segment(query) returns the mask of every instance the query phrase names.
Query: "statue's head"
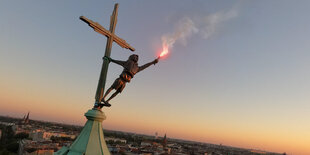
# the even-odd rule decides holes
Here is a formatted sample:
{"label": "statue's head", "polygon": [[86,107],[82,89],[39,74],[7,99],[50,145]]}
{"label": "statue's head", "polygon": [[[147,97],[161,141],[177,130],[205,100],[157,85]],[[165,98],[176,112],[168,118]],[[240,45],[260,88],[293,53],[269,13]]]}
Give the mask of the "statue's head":
{"label": "statue's head", "polygon": [[135,54],[131,54],[133,55],[130,55],[129,60],[131,60],[135,62],[138,62],[139,56]]}

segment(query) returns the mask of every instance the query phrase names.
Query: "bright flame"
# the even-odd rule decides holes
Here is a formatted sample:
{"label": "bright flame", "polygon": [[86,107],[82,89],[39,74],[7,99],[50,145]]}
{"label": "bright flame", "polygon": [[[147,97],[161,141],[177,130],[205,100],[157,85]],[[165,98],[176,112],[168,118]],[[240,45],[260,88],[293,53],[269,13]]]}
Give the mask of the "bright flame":
{"label": "bright flame", "polygon": [[162,57],[168,54],[169,50],[168,52],[168,46],[167,45],[163,45],[163,51],[161,53],[159,57]]}

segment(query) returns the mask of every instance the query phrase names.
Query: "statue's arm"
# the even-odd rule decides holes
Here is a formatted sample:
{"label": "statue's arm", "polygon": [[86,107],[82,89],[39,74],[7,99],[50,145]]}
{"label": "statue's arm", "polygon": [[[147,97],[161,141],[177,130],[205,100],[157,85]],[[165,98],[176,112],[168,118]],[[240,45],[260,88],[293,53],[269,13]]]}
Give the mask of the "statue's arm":
{"label": "statue's arm", "polygon": [[158,63],[158,59],[153,60],[155,61],[150,62],[139,67],[138,73],[139,72],[152,65],[152,64],[156,65],[154,64]]}
{"label": "statue's arm", "polygon": [[111,62],[115,63],[124,67],[126,61],[115,60],[109,57],[106,57],[106,56],[102,59],[106,59]]}
{"label": "statue's arm", "polygon": [[115,60],[111,58],[111,62],[115,63],[124,67],[126,61]]}

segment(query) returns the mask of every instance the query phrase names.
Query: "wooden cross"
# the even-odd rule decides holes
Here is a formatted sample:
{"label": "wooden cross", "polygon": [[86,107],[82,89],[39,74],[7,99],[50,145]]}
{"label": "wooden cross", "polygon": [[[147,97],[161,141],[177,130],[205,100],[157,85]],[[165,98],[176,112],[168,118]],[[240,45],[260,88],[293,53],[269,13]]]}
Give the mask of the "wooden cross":
{"label": "wooden cross", "polygon": [[[115,42],[122,47],[128,49],[132,51],[135,51],[135,49],[129,45],[126,41],[120,38],[114,34],[117,21],[118,8],[118,4],[116,3],[114,7],[114,10],[111,16],[110,21],[110,28],[111,29],[107,30],[99,24],[98,23],[86,18],[87,17],[81,16],[80,19],[85,22],[97,32],[107,37],[108,38],[106,46],[105,55],[106,57],[110,57],[112,46],[113,41]],[[95,103],[100,103],[103,96],[106,80],[107,73],[108,69],[109,61],[108,61],[104,59],[103,62],[101,71],[97,88],[95,99],[96,100]]]}

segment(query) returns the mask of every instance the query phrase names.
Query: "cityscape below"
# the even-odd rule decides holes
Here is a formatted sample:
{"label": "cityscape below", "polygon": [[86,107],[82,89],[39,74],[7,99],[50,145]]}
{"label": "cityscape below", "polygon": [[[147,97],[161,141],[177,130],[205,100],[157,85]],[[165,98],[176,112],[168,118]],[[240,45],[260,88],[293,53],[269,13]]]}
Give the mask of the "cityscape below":
{"label": "cityscape below", "polygon": [[[0,155],[5,154],[11,155],[15,154],[24,155],[52,155],[64,146],[70,147],[71,143],[77,138],[83,127],[81,126],[33,120],[30,119],[30,114],[29,112],[22,118],[15,118],[7,116],[0,116]],[[137,154],[150,155],[171,154],[184,155],[188,154],[201,155],[199,154],[208,155],[266,155],[284,155],[287,153],[277,153],[260,150],[240,148],[229,146],[205,143],[178,139],[169,138],[169,135],[165,134],[161,135],[155,131],[155,135],[147,135],[117,131],[103,129],[105,138],[109,151],[113,154]]]}

